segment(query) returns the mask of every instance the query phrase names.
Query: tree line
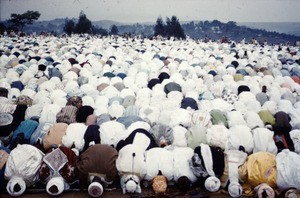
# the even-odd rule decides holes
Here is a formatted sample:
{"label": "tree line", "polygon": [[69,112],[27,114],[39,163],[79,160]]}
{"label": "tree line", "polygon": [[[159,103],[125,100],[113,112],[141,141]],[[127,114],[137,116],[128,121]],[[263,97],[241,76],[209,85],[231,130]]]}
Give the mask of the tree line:
{"label": "tree line", "polygon": [[37,11],[26,11],[25,13],[21,14],[12,13],[10,19],[6,22],[8,22],[8,27],[5,26],[4,23],[0,23],[0,28],[1,32],[5,30],[18,31],[23,31],[23,30],[26,24],[31,24],[40,17],[41,14]]}
{"label": "tree line", "polygon": [[87,18],[86,14],[82,11],[81,11],[79,15],[78,21],[75,25],[75,21],[71,19],[67,19],[65,20],[64,31],[66,34],[70,35],[74,33],[81,34],[87,33],[90,34],[98,34],[103,36],[112,35],[117,35],[119,31],[116,25],[112,25],[109,32],[106,30],[102,28],[94,26],[91,21]]}
{"label": "tree line", "polygon": [[[69,35],[73,33],[77,33],[81,34],[84,33],[95,34],[99,34],[103,36],[110,35],[118,35],[119,31],[117,26],[112,24],[109,34],[106,30],[92,25],[91,21],[87,18],[83,11],[81,11],[77,24],[72,20],[68,19],[66,19],[64,28],[64,32],[68,34]],[[158,17],[156,24],[154,27],[154,36],[160,36],[170,38],[170,37],[174,37],[178,39],[185,39],[186,37],[184,30],[181,26],[179,19],[175,16],[170,17],[172,18],[166,17],[166,24],[161,17]]]}
{"label": "tree line", "polygon": [[[116,25],[112,25],[109,31],[98,26],[94,26],[83,11],[81,11],[78,20],[74,19],[70,19],[66,18],[65,23],[63,29],[64,32],[69,35],[74,34],[85,34],[83,33],[102,35],[102,36],[113,35],[118,35],[119,33],[118,27]],[[166,21],[165,23],[161,17],[157,18],[156,24],[153,29],[154,33],[153,37],[154,36],[160,36],[169,38],[174,37],[178,39],[185,39],[186,37],[184,30],[181,26],[179,19],[175,16],[170,17],[172,18],[166,17]],[[0,33],[2,33],[6,30],[13,31],[18,31],[22,32],[25,26],[31,24],[35,21],[38,20],[41,15],[38,11],[28,11],[22,14],[12,13],[9,20],[7,20],[8,27],[2,23],[0,23]]]}

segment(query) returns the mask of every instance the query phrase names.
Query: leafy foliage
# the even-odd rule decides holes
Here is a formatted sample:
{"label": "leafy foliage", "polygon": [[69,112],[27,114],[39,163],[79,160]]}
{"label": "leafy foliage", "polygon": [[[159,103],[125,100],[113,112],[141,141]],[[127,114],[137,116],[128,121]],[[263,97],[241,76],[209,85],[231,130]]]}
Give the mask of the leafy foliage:
{"label": "leafy foliage", "polygon": [[110,29],[110,35],[118,35],[119,33],[118,27],[116,25],[112,25]]}
{"label": "leafy foliage", "polygon": [[0,22],[0,34],[3,34],[6,29],[6,27],[4,23],[2,22]]}
{"label": "leafy foliage", "polygon": [[65,33],[67,33],[68,35],[72,35],[70,34],[75,33],[75,23],[74,21],[70,19],[66,19],[65,22],[64,28],[63,28]]}
{"label": "leafy foliage", "polygon": [[160,16],[158,19],[157,17],[156,25],[154,27],[154,36],[158,36],[159,35],[164,37],[166,35],[165,26],[165,25],[162,18]]}
{"label": "leafy foliage", "polygon": [[75,24],[74,20],[70,19],[66,19],[65,22],[63,29],[65,33],[66,33],[69,35],[73,33],[83,34],[85,33],[94,34],[98,34],[104,36],[108,35],[108,33],[106,29],[100,28],[96,26],[92,25],[92,23],[87,17],[84,13],[85,12],[81,11],[79,17],[78,22]]}
{"label": "leafy foliage", "polygon": [[167,36],[170,37],[174,37],[180,39],[184,39],[186,38],[183,28],[182,29],[180,22],[179,24],[179,20],[176,16],[172,16],[171,19],[167,17],[166,24],[167,24],[166,27]]}
{"label": "leafy foliage", "polygon": [[92,24],[90,20],[88,19],[83,11],[81,11],[79,17],[78,23],[76,25],[76,32],[80,34],[85,33],[92,33]]}
{"label": "leafy foliage", "polygon": [[105,36],[109,35],[108,34],[107,30],[100,27],[94,26],[92,26],[92,33],[95,34]]}
{"label": "leafy foliage", "polygon": [[31,24],[34,22],[32,21],[38,20],[41,14],[37,11],[28,11],[22,14],[18,14],[14,13],[11,14],[11,18],[9,19],[9,23],[11,23],[14,27],[12,28],[15,28],[21,31],[22,31],[25,25],[27,24]]}
{"label": "leafy foliage", "polygon": [[167,17],[166,20],[166,26],[164,23],[161,17],[158,18],[154,27],[154,36],[161,35],[159,36],[168,37],[174,37],[178,39],[185,39],[186,37],[184,31],[179,22],[179,20],[176,16],[172,16],[171,19]]}

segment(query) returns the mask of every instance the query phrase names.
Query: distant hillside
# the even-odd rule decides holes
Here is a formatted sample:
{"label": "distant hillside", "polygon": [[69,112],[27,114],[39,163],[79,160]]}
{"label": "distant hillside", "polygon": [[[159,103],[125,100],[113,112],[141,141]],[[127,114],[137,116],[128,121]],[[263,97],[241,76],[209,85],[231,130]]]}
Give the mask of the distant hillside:
{"label": "distant hillside", "polygon": [[[25,31],[28,33],[32,33],[34,32],[39,33],[43,31],[50,32],[54,32],[58,34],[62,34],[63,32],[63,28],[65,23],[65,19],[59,18],[60,19],[55,19],[48,21],[34,21],[33,24],[29,25],[27,25],[24,27],[24,31]],[[74,21],[77,21],[77,19],[73,18]]]}
{"label": "distant hillside", "polygon": [[[300,23],[237,23],[233,22],[223,23],[217,20],[212,21],[188,21],[180,22],[187,36],[194,39],[201,39],[208,38],[213,40],[217,40],[225,37],[238,42],[245,38],[248,43],[253,37],[260,42],[266,41],[270,43],[284,43],[288,42],[293,43],[300,40]],[[129,33],[135,35],[143,35],[147,37],[151,36],[155,33],[153,29],[155,24],[150,22],[146,23],[123,23],[107,20],[92,21],[94,26],[109,30],[112,25],[117,25],[120,34]],[[43,31],[52,32],[59,34],[63,34],[63,28],[65,23],[65,19],[56,19],[48,21],[36,21],[31,25],[27,25],[24,29],[27,33],[31,33],[35,32],[40,33]],[[76,24],[77,20],[78,19],[73,18]]]}
{"label": "distant hillside", "polygon": [[93,23],[93,25],[100,27],[104,29],[109,30],[112,25],[120,26],[121,25],[126,25],[126,24],[110,20],[98,20],[100,21],[95,21],[91,22]]}
{"label": "distant hillside", "polygon": [[259,22],[261,23],[255,22],[249,22],[245,23],[238,23],[238,25],[246,26],[246,27],[258,29],[263,29],[267,31],[274,31],[280,33],[284,33],[293,35],[300,36],[300,22],[271,22],[273,23],[267,22]]}
{"label": "distant hillside", "polygon": [[269,43],[284,43],[289,42],[292,44],[300,40],[299,36],[292,35],[259,29],[250,28],[245,26],[240,26],[236,24],[238,23],[233,22],[223,23],[217,20],[212,21],[201,21],[196,23],[194,22],[187,23],[181,25],[184,29],[186,34],[192,38],[201,39],[207,37],[211,39],[216,40],[225,37],[238,42],[245,38],[246,42],[249,42],[253,37],[260,42],[264,42],[265,40]]}

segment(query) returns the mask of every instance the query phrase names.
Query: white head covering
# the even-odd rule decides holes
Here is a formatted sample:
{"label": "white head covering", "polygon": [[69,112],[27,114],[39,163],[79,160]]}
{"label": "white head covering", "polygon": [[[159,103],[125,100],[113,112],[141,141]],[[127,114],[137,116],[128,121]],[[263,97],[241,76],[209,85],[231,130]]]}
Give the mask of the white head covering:
{"label": "white head covering", "polygon": [[253,129],[257,127],[262,127],[264,126],[263,122],[260,118],[258,114],[258,113],[252,111],[248,111],[244,116],[246,122],[248,127],[251,127],[249,128]]}
{"label": "white head covering", "polygon": [[176,181],[177,182],[180,177],[185,176],[193,183],[197,181],[197,177],[194,174],[189,164],[189,162],[193,156],[194,154],[194,150],[188,147],[175,147],[172,151],[173,155],[174,173],[174,181]]}
{"label": "white head covering", "polygon": [[[20,196],[25,192],[26,188],[26,184],[24,180],[20,177],[16,176],[13,176],[9,181],[6,187],[7,193],[8,191],[9,195],[15,197]],[[20,189],[16,190],[16,185],[19,185]]]}
{"label": "white head covering", "polygon": [[74,143],[76,149],[80,152],[83,148],[85,143],[84,138],[83,138],[86,131],[87,127],[84,123],[70,123],[67,128],[66,133],[62,138],[62,144],[67,147],[70,148],[71,148]]}
{"label": "white head covering", "polygon": [[[60,194],[64,191],[65,183],[62,177],[60,176],[56,177],[54,177],[49,180],[46,186],[46,190],[49,195],[51,195],[56,196]],[[57,188],[57,192],[51,192],[50,189],[51,187],[55,187],[54,186]]]}
{"label": "white head covering", "polygon": [[239,183],[238,171],[238,167],[244,163],[247,157],[247,154],[241,151],[237,150],[229,150],[225,152],[227,156],[228,166],[228,174],[230,182],[229,186],[228,187],[228,191],[231,197],[240,197],[242,194],[243,190],[240,184]]}
{"label": "white head covering", "polygon": [[128,181],[125,185],[126,191],[132,193],[134,193],[136,191],[137,187],[137,184],[133,181],[132,180]]}
{"label": "white head covering", "polygon": [[185,147],[187,146],[187,139],[186,137],[187,129],[181,126],[176,126],[171,129],[173,129],[174,139],[172,145],[172,146]]}
{"label": "white head covering", "polygon": [[140,181],[139,177],[133,174],[125,174],[127,175],[123,175],[120,180],[121,186],[124,195],[127,192],[132,193],[136,193],[134,192],[141,193]]}
{"label": "white head covering", "polygon": [[113,101],[113,102],[108,108],[108,113],[109,113],[111,117],[116,118],[122,117],[124,113],[125,109],[123,106],[119,104],[119,101]]}
{"label": "white head covering", "polygon": [[243,188],[242,187],[239,183],[233,182],[231,183],[230,183],[228,187],[228,191],[231,197],[236,198],[241,196],[243,192]]}
{"label": "white head covering", "polygon": [[251,132],[251,129],[245,125],[236,125],[238,126],[231,127],[229,130],[228,142],[228,146],[227,149],[234,149],[238,150],[240,146],[243,146],[245,148],[245,152],[250,153],[252,152],[254,147],[254,143],[253,136]]}
{"label": "white head covering", "polygon": [[[145,159],[147,167],[147,172],[144,178],[145,180],[149,180],[150,181],[156,177],[159,172],[160,170],[162,174],[162,175],[166,177],[168,181],[172,180],[174,176],[173,165],[173,157],[172,152],[168,150],[160,147],[156,147],[158,148],[153,148],[146,151],[145,154]],[[156,156],[161,156],[159,157]]]}
{"label": "white head covering", "polygon": [[111,121],[105,122],[104,123],[100,125],[99,131],[100,131],[101,144],[105,144],[114,145],[115,148],[117,144],[120,140],[121,140],[126,138],[129,134],[125,132],[125,126],[121,123],[114,120],[115,121]]}
{"label": "white head covering", "polygon": [[32,185],[36,182],[38,178],[37,177],[38,171],[42,162],[43,155],[41,151],[35,147],[31,145],[27,144],[18,144],[16,148],[12,150],[8,158],[6,163],[5,174],[5,178],[8,180],[12,178],[13,176],[17,175],[22,178],[25,182],[27,186],[31,186]]}
{"label": "white head covering", "polygon": [[145,106],[140,109],[140,117],[143,119],[148,121],[152,124],[157,123],[159,117],[160,111],[158,107],[146,106]]}
{"label": "white head covering", "polygon": [[214,176],[211,176],[209,177],[205,180],[204,185],[207,190],[211,192],[215,192],[219,190],[221,183],[219,178],[218,180],[218,178]]}
{"label": "white head covering", "polygon": [[[147,171],[147,170],[144,153],[145,152],[144,148],[141,148],[140,145],[129,144],[125,146],[119,151],[118,159],[117,157],[116,163],[116,167],[120,174],[131,173],[137,175],[138,175],[142,178],[144,177]],[[148,145],[150,145],[144,142],[146,141],[151,141],[146,136],[145,141],[140,142]]]}
{"label": "white head covering", "polygon": [[128,133],[130,133],[135,130],[141,128],[139,129],[143,129],[147,131],[150,131],[151,127],[147,122],[143,121],[138,121],[134,122],[130,125],[129,125],[127,129]]}
{"label": "white head covering", "polygon": [[228,140],[229,130],[222,124],[218,125],[213,125],[209,128],[207,129],[206,134],[207,141],[209,145],[219,147],[223,149],[225,149],[227,145]]}
{"label": "white head covering", "polygon": [[211,192],[215,192],[219,190],[221,182],[220,181],[215,175],[213,168],[213,162],[212,155],[210,147],[206,144],[200,144],[201,150],[202,155],[205,166],[207,172],[210,177],[209,177],[206,179],[204,184],[206,189]]}
{"label": "white head covering", "polygon": [[281,151],[281,152],[277,154],[276,159],[277,177],[276,181],[277,183],[277,187],[281,190],[292,188],[296,188],[300,191],[300,167],[299,165],[300,157],[297,153],[287,150],[289,149],[285,149]]}
{"label": "white head covering", "polygon": [[92,182],[89,186],[88,188],[88,192],[91,197],[100,197],[102,195],[103,191],[103,186],[98,182]]}
{"label": "white head covering", "polygon": [[253,135],[254,143],[254,146],[253,153],[258,152],[269,152],[274,154],[275,156],[277,153],[277,148],[273,139],[274,134],[275,133],[266,128],[257,128],[252,131]]}
{"label": "white head covering", "polygon": [[245,121],[243,116],[241,112],[237,111],[230,111],[232,112],[228,112],[227,115],[228,126],[231,127],[239,125],[246,125],[246,121]]}
{"label": "white head covering", "polygon": [[175,127],[173,126],[181,125],[185,127],[189,127],[191,123],[191,118],[192,116],[191,111],[185,109],[179,108],[173,111],[170,118],[170,127]]}

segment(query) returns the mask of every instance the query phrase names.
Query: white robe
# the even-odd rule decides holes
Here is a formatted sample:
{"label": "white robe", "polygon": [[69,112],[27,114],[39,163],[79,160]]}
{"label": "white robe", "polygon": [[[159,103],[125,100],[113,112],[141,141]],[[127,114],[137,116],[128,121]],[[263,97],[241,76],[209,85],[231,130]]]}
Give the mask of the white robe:
{"label": "white robe", "polygon": [[161,171],[162,175],[166,177],[168,181],[172,181],[174,176],[174,170],[173,165],[174,167],[173,161],[173,157],[172,152],[163,148],[157,147],[159,148],[153,148],[147,151],[146,151],[145,155],[147,168],[147,172],[144,178],[146,180],[150,181],[155,177],[158,175],[159,171]]}

